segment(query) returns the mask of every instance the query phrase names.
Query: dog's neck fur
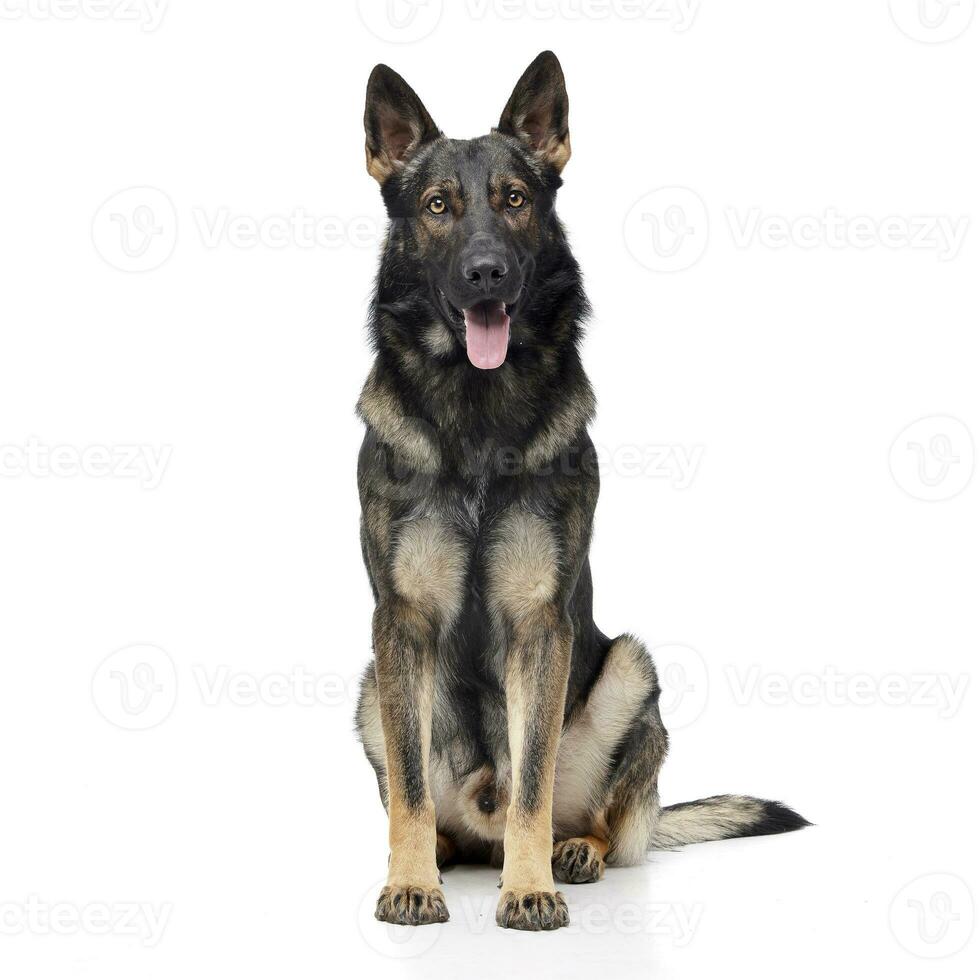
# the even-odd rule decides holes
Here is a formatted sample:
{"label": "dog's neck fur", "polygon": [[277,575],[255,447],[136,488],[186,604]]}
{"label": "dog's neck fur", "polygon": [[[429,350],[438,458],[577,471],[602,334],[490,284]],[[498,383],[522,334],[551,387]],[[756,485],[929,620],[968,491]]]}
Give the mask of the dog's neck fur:
{"label": "dog's neck fur", "polygon": [[[358,404],[359,415],[378,437],[412,467],[429,473],[464,463],[471,468],[474,455],[506,452],[521,470],[532,470],[550,462],[581,435],[594,413],[594,396],[580,359],[578,344],[588,307],[577,266],[556,223],[553,260],[537,270],[528,285],[528,299],[513,322],[513,340],[506,362],[496,370],[482,371],[469,364],[461,344],[450,335],[412,252],[410,237],[394,228],[380,266],[370,326],[376,359]],[[442,328],[449,343],[436,353],[425,340],[425,331]]]}

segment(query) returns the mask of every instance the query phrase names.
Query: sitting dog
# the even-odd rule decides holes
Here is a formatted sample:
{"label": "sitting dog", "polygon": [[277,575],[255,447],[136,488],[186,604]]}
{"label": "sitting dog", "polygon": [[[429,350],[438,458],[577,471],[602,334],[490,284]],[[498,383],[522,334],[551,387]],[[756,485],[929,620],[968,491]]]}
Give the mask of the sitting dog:
{"label": "sitting dog", "polygon": [[382,921],[419,926],[448,919],[439,868],[450,861],[502,864],[498,925],[525,930],[551,930],[568,924],[567,905],[553,882],[582,883],[600,879],[606,864],[636,865],[651,848],[795,830],[807,822],[780,803],[740,796],[720,796],[662,808],[657,777],[669,744],[658,708],[658,675],[644,646],[629,633],[610,639],[593,624],[589,546],[599,486],[595,450],[587,432],[595,401],[577,349],[588,307],[579,272],[554,207],[570,152],[567,92],[558,59],[545,51],[525,70],[492,133],[468,141],[445,138],[413,90],[392,69],[379,64],[369,78],[365,116],[367,170],[380,184],[390,222],[369,322],[376,358],[357,406],[367,431],[358,462],[363,557],[374,595],[373,660],[363,679],[356,724],[389,816],[390,869],[375,912]]}

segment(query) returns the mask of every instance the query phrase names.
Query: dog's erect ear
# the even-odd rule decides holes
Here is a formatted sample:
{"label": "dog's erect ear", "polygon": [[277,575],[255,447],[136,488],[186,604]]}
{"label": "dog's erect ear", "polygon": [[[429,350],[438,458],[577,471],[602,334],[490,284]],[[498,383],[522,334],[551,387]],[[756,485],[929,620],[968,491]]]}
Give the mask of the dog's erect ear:
{"label": "dog's erect ear", "polygon": [[497,129],[504,134],[518,137],[528,145],[539,159],[559,172],[563,169],[571,154],[568,126],[568,100],[561,65],[553,52],[545,51],[538,55],[525,71],[515,88],[502,114]]}
{"label": "dog's erect ear", "polygon": [[439,136],[440,132],[419,98],[401,76],[383,63],[373,69],[368,82],[364,120],[366,139],[367,170],[382,185],[390,175],[403,167],[411,155],[423,145]]}

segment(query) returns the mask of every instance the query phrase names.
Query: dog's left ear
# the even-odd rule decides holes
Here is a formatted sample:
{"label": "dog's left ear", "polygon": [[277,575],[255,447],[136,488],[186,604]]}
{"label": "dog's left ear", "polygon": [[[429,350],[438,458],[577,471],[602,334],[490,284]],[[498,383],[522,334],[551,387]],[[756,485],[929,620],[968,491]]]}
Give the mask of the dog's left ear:
{"label": "dog's left ear", "polygon": [[544,51],[530,64],[518,82],[501,116],[497,129],[502,133],[517,137],[527,144],[539,159],[560,173],[570,157],[571,152],[568,125],[568,100],[561,66],[553,51]]}
{"label": "dog's left ear", "polygon": [[394,173],[404,167],[408,159],[424,144],[438,138],[441,134],[419,97],[399,74],[384,64],[379,64],[373,69],[368,82],[364,117],[367,170],[381,185]]}

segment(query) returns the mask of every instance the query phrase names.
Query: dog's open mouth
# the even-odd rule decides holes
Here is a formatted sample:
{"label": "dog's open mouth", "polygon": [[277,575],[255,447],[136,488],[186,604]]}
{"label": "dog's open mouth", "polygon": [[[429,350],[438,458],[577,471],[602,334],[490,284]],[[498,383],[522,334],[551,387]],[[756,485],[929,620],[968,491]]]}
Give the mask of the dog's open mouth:
{"label": "dog's open mouth", "polygon": [[502,301],[488,300],[463,310],[454,307],[442,291],[438,289],[439,299],[450,322],[460,333],[464,334],[463,340],[468,358],[475,367],[484,370],[499,368],[506,358],[509,344],[512,306]]}
{"label": "dog's open mouth", "polygon": [[510,333],[510,318],[503,301],[486,301],[463,311],[465,326],[466,352],[471,364],[480,369],[494,369],[500,367],[506,358]]}

